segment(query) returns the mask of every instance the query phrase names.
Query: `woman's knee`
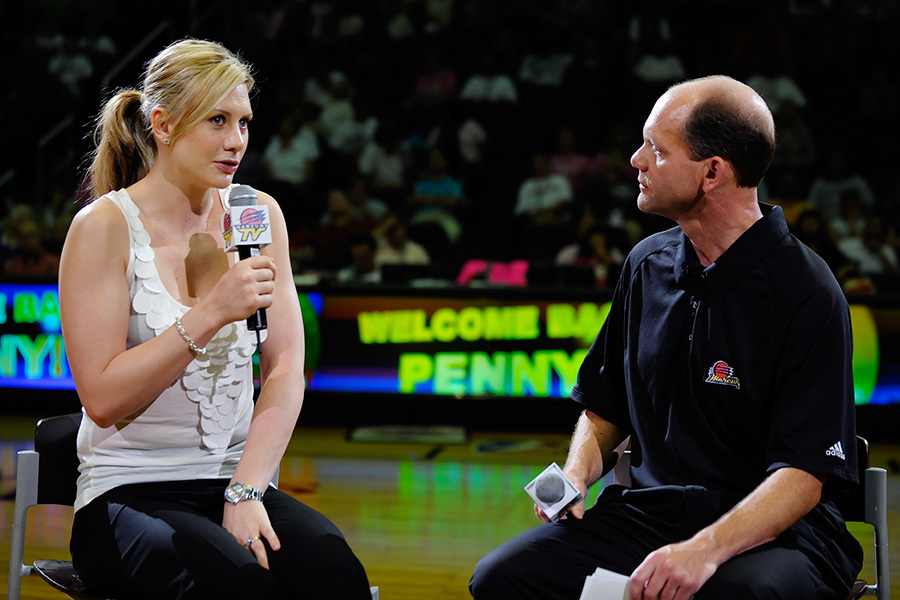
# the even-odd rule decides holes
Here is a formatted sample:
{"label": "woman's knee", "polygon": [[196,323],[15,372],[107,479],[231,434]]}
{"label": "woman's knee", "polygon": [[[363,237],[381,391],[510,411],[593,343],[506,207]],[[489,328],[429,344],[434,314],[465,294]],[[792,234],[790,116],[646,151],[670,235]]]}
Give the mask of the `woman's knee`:
{"label": "woman's knee", "polygon": [[301,554],[289,553],[279,554],[285,550],[285,544],[270,560],[270,564],[278,577],[284,581],[291,587],[304,592],[304,597],[317,598],[369,598],[369,585],[365,569],[344,538],[339,535],[323,535],[307,541]]}

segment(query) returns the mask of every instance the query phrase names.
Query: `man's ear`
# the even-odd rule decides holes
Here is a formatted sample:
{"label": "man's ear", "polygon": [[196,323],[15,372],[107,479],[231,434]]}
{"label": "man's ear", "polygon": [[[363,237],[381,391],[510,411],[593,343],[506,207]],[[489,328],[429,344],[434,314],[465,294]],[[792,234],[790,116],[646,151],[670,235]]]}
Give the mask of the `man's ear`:
{"label": "man's ear", "polygon": [[733,170],[729,162],[718,156],[714,156],[704,161],[704,167],[705,171],[702,184],[704,191],[708,192],[719,187],[729,178],[733,179]]}

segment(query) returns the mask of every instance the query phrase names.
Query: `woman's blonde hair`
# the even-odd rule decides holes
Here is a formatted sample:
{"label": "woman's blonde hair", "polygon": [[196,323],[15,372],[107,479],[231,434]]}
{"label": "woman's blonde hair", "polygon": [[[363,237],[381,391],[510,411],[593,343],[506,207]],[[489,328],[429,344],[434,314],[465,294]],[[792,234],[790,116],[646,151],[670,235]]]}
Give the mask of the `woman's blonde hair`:
{"label": "woman's blonde hair", "polygon": [[204,40],[184,39],[168,46],[147,64],[142,90],[130,89],[120,90],[109,99],[97,119],[94,131],[95,149],[93,153],[89,172],[92,199],[114,190],[129,186],[148,174],[158,151],[151,127],[150,115],[157,108],[164,109],[167,119],[176,122],[169,139],[173,142],[190,129],[207,118],[214,107],[240,84],[245,84],[250,92],[254,84],[250,65],[218,43]]}

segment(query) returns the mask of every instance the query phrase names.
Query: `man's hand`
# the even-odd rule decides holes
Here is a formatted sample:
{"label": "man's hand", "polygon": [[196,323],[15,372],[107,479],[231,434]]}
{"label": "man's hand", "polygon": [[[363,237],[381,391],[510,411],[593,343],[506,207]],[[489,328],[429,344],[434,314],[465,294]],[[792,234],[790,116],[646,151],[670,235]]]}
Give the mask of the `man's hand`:
{"label": "man's hand", "polygon": [[[584,506],[584,500],[587,495],[587,486],[583,481],[572,478],[571,474],[567,473],[566,474],[580,493],[582,499],[568,508],[566,513],[561,516],[560,519],[566,519],[570,513],[575,518],[580,520],[583,516],[585,511]],[[549,523],[550,520],[542,509],[536,504],[534,504],[534,510],[537,517],[544,523]]]}
{"label": "man's hand", "polygon": [[639,567],[632,573],[628,590],[630,600],[689,600],[715,572],[718,566],[715,557],[716,553],[709,541],[695,538],[686,541],[665,546],[648,555]]}

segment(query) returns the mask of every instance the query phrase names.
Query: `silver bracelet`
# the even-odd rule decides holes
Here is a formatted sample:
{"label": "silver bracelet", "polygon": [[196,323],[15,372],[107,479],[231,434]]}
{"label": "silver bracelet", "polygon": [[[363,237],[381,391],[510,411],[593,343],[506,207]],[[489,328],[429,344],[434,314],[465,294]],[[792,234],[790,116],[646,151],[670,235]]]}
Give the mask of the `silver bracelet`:
{"label": "silver bracelet", "polygon": [[176,316],[175,319],[175,326],[177,330],[188,344],[192,352],[197,355],[205,356],[208,350],[204,347],[202,348],[197,346],[195,342],[188,336],[181,322],[180,317]]}

